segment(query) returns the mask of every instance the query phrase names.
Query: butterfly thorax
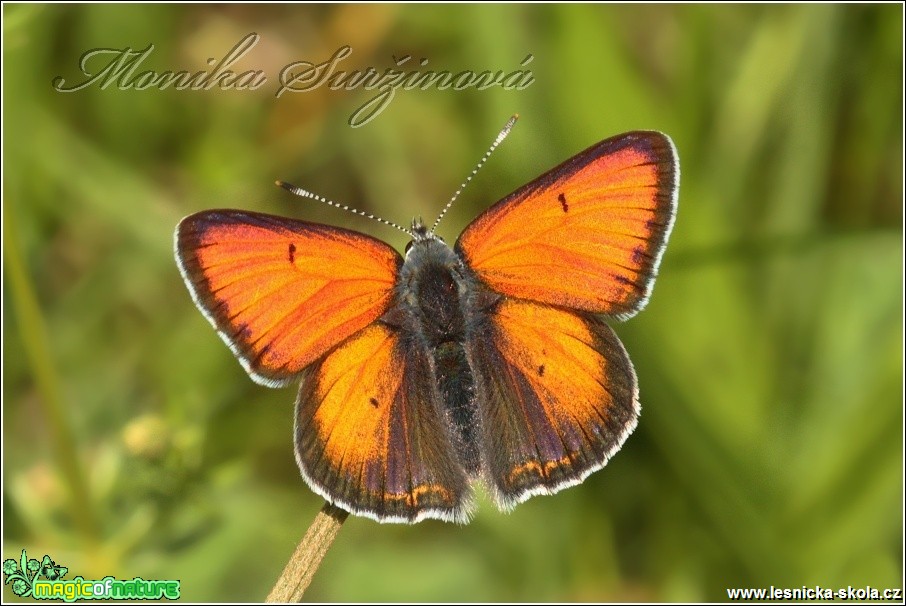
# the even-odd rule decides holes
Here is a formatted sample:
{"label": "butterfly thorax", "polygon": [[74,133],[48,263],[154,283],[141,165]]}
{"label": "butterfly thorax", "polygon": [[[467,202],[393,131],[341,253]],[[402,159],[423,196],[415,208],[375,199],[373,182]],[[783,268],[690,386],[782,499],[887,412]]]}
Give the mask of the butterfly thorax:
{"label": "butterfly thorax", "polygon": [[430,346],[436,347],[446,342],[462,342],[464,323],[461,295],[464,289],[461,266],[453,251],[439,238],[427,238],[413,241],[400,272],[398,295],[403,305],[420,326],[424,337]]}

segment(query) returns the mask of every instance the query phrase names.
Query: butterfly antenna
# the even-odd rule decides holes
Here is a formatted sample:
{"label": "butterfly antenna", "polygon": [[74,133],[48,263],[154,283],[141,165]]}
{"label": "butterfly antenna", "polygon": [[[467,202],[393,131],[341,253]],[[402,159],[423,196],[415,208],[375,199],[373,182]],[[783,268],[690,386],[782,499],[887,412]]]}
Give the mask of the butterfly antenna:
{"label": "butterfly antenna", "polygon": [[277,180],[276,185],[286,190],[295,195],[312,199],[343,210],[377,221],[381,223],[395,228],[409,235],[410,237],[415,238],[415,235],[409,230],[395,223],[369,213],[352,208],[346,205],[342,205],[306,190],[283,181]]}
{"label": "butterfly antenna", "polygon": [[430,231],[433,234],[441,220],[461,193],[495,150],[507,136],[518,119],[519,115],[514,114],[499,133],[487,151],[470,174],[457,190],[447,204],[442,210],[433,225]]}

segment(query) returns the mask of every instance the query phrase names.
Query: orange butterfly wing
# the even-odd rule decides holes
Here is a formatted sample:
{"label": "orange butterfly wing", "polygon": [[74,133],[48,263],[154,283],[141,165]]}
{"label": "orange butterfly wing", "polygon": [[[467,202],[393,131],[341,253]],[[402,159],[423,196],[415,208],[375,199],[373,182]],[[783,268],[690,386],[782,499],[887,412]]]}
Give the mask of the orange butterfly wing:
{"label": "orange butterfly wing", "polygon": [[481,433],[485,477],[501,508],[507,510],[535,494],[551,494],[580,482],[590,473],[604,466],[635,427],[639,411],[636,377],[627,353],[611,329],[594,316],[569,312],[545,305],[512,299],[499,302],[468,346],[476,381],[476,400],[482,422]]}
{"label": "orange butterfly wing", "polygon": [[352,231],[264,214],[229,210],[210,210],[191,215],[180,222],[175,233],[176,256],[182,274],[194,300],[255,381],[268,386],[283,386],[297,379],[301,371],[350,336],[378,319],[390,306],[397,274],[403,260],[396,251],[378,240]]}
{"label": "orange butterfly wing", "polygon": [[606,314],[625,319],[638,312],[647,301],[675,214],[679,169],[675,149],[669,138],[657,132],[634,132],[603,140],[500,201],[476,219],[462,234],[455,248],[477,278],[478,289],[487,288],[499,298],[480,315],[466,348],[475,377],[476,403],[480,412],[483,473],[502,509],[509,509],[535,494],[549,494],[582,481],[588,474],[604,466],[635,427],[640,409],[633,365],[616,335],[596,314]]}
{"label": "orange butterfly wing", "polygon": [[461,235],[455,247],[481,280],[501,294],[584,311],[614,315],[624,320],[638,312],[647,301],[663,249],[673,223],[679,174],[675,148],[669,138],[659,132],[639,131],[612,137],[590,148],[501,200],[477,218]]}
{"label": "orange butterfly wing", "polygon": [[381,321],[362,330],[304,373],[296,408],[295,440],[297,461],[308,484],[320,495],[350,512],[384,522],[415,522],[428,518],[466,523],[471,511],[471,490],[468,477],[457,458],[436,385],[430,380],[431,368],[427,348],[408,340],[395,328]]}

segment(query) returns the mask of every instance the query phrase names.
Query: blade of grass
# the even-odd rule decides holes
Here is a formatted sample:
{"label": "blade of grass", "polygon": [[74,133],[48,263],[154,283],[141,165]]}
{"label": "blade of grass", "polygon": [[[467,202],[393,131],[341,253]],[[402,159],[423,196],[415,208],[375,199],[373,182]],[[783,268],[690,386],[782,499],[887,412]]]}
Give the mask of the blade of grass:
{"label": "blade of grass", "polygon": [[40,395],[38,399],[49,427],[56,463],[70,494],[73,519],[89,544],[94,544],[97,538],[98,526],[92,507],[85,474],[80,462],[74,439],[63,406],[59,381],[53,365],[43,318],[20,252],[11,201],[7,200],[3,211],[3,247],[13,306],[20,328],[24,350]]}

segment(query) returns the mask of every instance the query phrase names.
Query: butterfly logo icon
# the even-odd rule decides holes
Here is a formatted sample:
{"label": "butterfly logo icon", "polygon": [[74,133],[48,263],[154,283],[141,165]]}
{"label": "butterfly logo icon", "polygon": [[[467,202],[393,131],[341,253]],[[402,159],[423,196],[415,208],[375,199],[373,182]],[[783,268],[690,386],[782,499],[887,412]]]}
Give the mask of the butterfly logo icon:
{"label": "butterfly logo icon", "polygon": [[[341,509],[382,522],[413,523],[430,518],[467,524],[474,510],[474,483],[482,482],[498,506],[505,512],[534,495],[551,494],[579,483],[606,464],[636,426],[640,410],[637,379],[626,350],[604,319],[626,320],[645,307],[676,214],[679,173],[677,153],[670,138],[656,131],[636,131],[606,139],[573,157],[489,207],[466,228],[452,247],[417,219],[407,231],[412,237],[403,256],[381,241],[356,231],[241,210],[208,210],[183,218],[175,232],[175,257],[193,299],[254,380],[271,388],[299,383],[294,426],[295,454],[302,476],[312,490]],[[479,167],[513,127],[515,115],[494,142]],[[279,182],[286,189],[312,198],[307,191]]]}

